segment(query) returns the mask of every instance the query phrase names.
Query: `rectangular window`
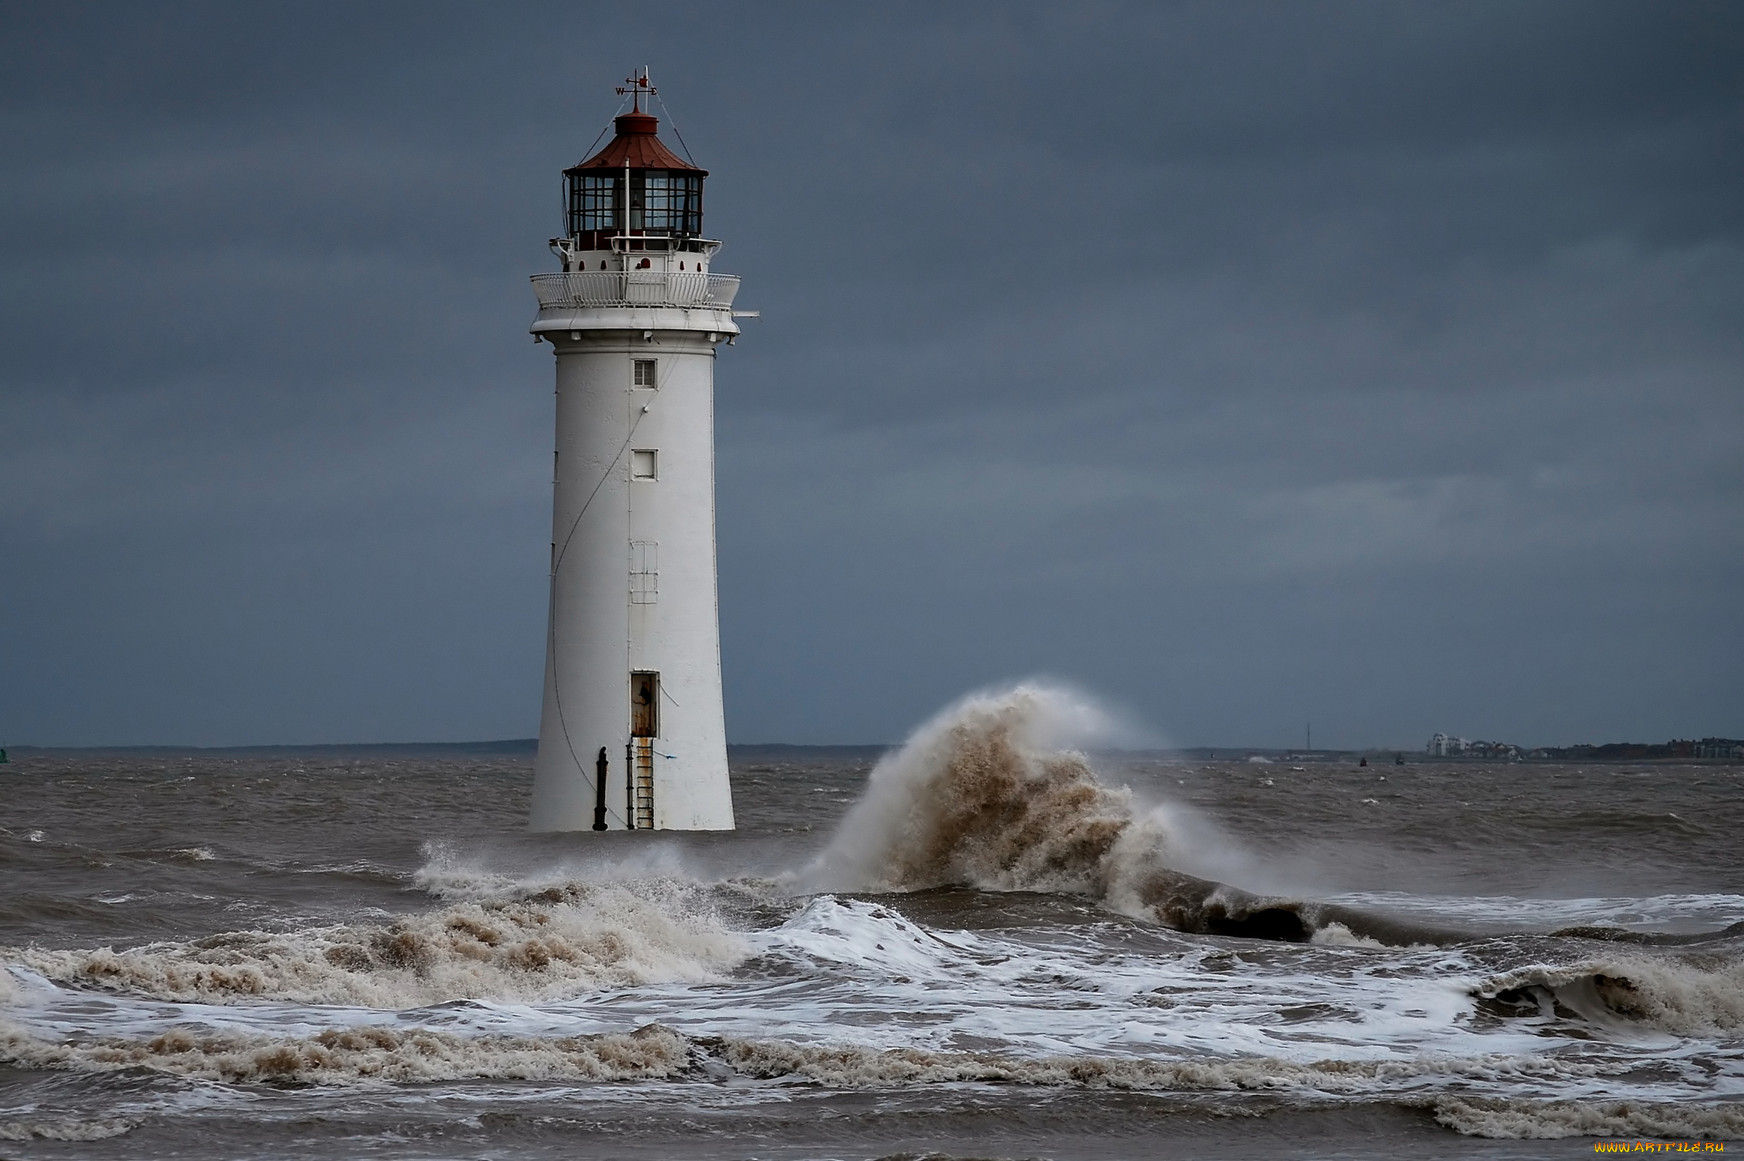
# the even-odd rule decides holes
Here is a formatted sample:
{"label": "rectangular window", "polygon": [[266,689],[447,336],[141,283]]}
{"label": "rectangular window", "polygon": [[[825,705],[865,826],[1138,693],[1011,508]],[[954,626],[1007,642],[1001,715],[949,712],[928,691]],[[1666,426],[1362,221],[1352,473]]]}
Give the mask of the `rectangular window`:
{"label": "rectangular window", "polygon": [[633,175],[630,225],[632,230],[656,234],[697,235],[701,232],[701,176],[693,173],[651,170]]}
{"label": "rectangular window", "polygon": [[674,175],[671,199],[673,209],[674,231],[688,235],[699,235],[701,231],[701,178],[693,174]]}
{"label": "rectangular window", "polygon": [[638,359],[633,361],[633,386],[640,388],[653,388],[657,387],[656,376],[656,360],[650,360]]}
{"label": "rectangular window", "polygon": [[645,175],[644,198],[644,225],[649,232],[667,232],[673,228],[671,193],[667,174],[663,172],[650,172]]}
{"label": "rectangular window", "polygon": [[618,188],[622,178],[614,174],[576,174],[570,180],[570,233],[576,233],[595,230],[618,230]]}
{"label": "rectangular window", "polygon": [[632,541],[630,545],[630,604],[635,605],[645,605],[657,603],[658,579],[657,541]]}
{"label": "rectangular window", "polygon": [[631,453],[631,478],[635,480],[656,480],[658,476],[658,453],[656,449],[634,449]]}

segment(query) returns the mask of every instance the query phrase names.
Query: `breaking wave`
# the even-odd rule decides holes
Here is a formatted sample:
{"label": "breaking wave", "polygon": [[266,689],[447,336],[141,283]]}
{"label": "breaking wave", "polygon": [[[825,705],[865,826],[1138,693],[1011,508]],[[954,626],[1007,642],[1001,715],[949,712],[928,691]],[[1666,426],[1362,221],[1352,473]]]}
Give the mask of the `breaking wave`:
{"label": "breaking wave", "polygon": [[[1542,1139],[1576,1136],[1732,1137],[1744,1130],[1744,1106],[1727,1103],[1528,1100],[1438,1093],[1478,1082],[1603,1082],[1603,1068],[1544,1056],[1422,1057],[1301,1062],[1251,1056],[1163,1060],[1085,1055],[1040,1057],[688,1035],[654,1023],[631,1032],[559,1037],[493,1035],[465,1036],[433,1029],[368,1026],[332,1029],[303,1037],[173,1028],[150,1038],[100,1038],[54,1041],[0,1020],[0,1062],[19,1067],[99,1073],[139,1069],[175,1076],[237,1084],[341,1086],[369,1082],[424,1083],[481,1080],[564,1082],[667,1081],[795,1081],[848,1090],[941,1084],[993,1084],[1109,1091],[1239,1094],[1387,1102],[1429,1109],[1440,1123],[1463,1134],[1484,1137]],[[21,1120],[0,1124],[0,1140],[91,1140],[126,1133],[135,1123],[122,1118]]]}
{"label": "breaking wave", "polygon": [[954,884],[993,890],[1095,891],[1106,877],[1105,862],[1113,846],[1134,820],[1130,794],[1102,786],[1082,754],[1058,747],[1093,737],[1108,727],[1106,717],[1086,702],[1059,690],[1026,685],[1001,694],[969,696],[921,728],[901,749],[879,761],[871,773],[867,788],[807,875],[827,890],[912,891]]}
{"label": "breaking wave", "polygon": [[1466,1136],[1517,1139],[1555,1139],[1571,1137],[1632,1137],[1712,1140],[1744,1136],[1744,1107],[1737,1104],[1707,1104],[1633,1101],[1559,1102],[1506,1099],[1456,1098],[1434,1102],[1436,1121]]}
{"label": "breaking wave", "polygon": [[1487,978],[1473,989],[1474,996],[1499,1014],[1564,1015],[1600,1023],[1621,1020],[1684,1036],[1744,1030],[1744,964],[1736,963],[1711,969],[1676,960],[1622,957],[1567,966],[1531,966]]}
{"label": "breaking wave", "polygon": [[[1141,806],[1127,789],[1105,786],[1078,745],[1107,741],[1115,727],[1111,719],[1080,695],[1043,685],[1025,684],[1003,691],[971,695],[945,710],[874,767],[863,796],[842,822],[830,843],[798,879],[813,891],[908,892],[955,886],[994,891],[1066,892],[1090,896],[1112,910],[1186,932],[1358,947],[1443,945],[1473,939],[1473,932],[1429,925],[1330,902],[1255,893],[1182,871],[1181,866],[1203,863],[1208,829],[1163,806]],[[1651,1002],[1645,1018],[1672,1027],[1737,1027],[1735,985],[1727,984],[1701,994]],[[1722,932],[1670,935],[1585,927],[1556,932],[1566,938],[1671,946],[1728,940],[1744,932],[1744,922]]]}
{"label": "breaking wave", "polygon": [[404,1083],[480,1079],[604,1081],[659,1079],[719,1080],[734,1077],[762,1080],[798,1080],[846,1089],[921,1084],[989,1083],[1143,1091],[1293,1091],[1348,1095],[1450,1080],[1506,1077],[1560,1079],[1593,1074],[1590,1067],[1538,1057],[1417,1058],[1388,1060],[1328,1060],[1306,1063],[1251,1056],[1160,1060],[1082,1055],[1026,1057],[987,1052],[942,1051],[687,1035],[662,1025],[649,1024],[632,1032],[560,1037],[487,1035],[463,1036],[433,1029],[366,1026],[332,1029],[304,1038],[174,1028],[150,1039],[108,1038],[58,1043],[0,1021],[0,1060],[28,1067],[104,1071],[141,1067],[175,1075],[237,1083],[339,1084],[381,1080]]}
{"label": "breaking wave", "polygon": [[0,1058],[25,1067],[105,1071],[141,1067],[175,1075],[232,1083],[331,1084],[374,1080],[407,1083],[478,1079],[601,1081],[668,1078],[691,1070],[690,1043],[676,1032],[653,1024],[630,1033],[554,1038],[489,1036],[464,1037],[426,1028],[349,1027],[296,1038],[199,1032],[177,1028],[148,1039],[109,1039],[56,1044],[0,1022]]}
{"label": "breaking wave", "polygon": [[747,947],[690,885],[665,881],[554,885],[518,898],[461,902],[380,924],[343,924],[284,932],[238,931],[185,942],[163,942],[125,950],[0,948],[0,959],[25,966],[59,983],[143,994],[165,1000],[222,1003],[264,999],[397,1010],[463,999],[542,1001],[566,998],[604,987],[718,979],[746,956]]}
{"label": "breaking wave", "polygon": [[1104,786],[1083,753],[1068,747],[1107,736],[1113,722],[1075,694],[1044,686],[1022,685],[1008,691],[967,697],[919,729],[901,749],[881,760],[871,773],[865,794],[844,819],[831,843],[800,878],[815,890],[913,891],[946,886],[1076,893],[1098,898],[1112,909],[1190,933],[1239,935],[1304,942],[1324,923],[1337,921],[1345,934],[1395,944],[1434,942],[1440,934],[1321,904],[1255,894],[1176,870],[1186,845],[1182,825],[1164,808],[1141,809],[1127,790]]}

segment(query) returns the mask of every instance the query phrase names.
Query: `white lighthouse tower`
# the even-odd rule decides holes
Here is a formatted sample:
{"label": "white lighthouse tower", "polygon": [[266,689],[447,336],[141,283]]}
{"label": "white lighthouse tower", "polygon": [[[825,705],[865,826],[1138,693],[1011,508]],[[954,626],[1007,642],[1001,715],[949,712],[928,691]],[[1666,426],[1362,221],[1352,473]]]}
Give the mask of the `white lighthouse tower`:
{"label": "white lighthouse tower", "polygon": [[683,161],[658,140],[658,120],[640,106],[654,92],[645,72],[617,91],[632,96],[632,109],[615,119],[615,138],[599,152],[565,171],[565,235],[550,242],[563,271],[531,277],[540,308],[531,332],[554,347],[556,360],[556,442],[547,660],[532,809],[534,830],[731,829],[734,824],[726,756],[720,660],[715,546],[713,366],[717,347],[738,333],[731,304],[740,280],[710,271],[719,243],[702,236],[703,170]]}

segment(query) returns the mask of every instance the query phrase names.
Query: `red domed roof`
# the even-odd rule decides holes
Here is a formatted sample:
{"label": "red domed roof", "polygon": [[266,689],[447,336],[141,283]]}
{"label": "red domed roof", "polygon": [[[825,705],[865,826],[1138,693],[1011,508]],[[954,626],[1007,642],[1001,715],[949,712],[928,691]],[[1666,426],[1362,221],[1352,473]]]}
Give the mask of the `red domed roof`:
{"label": "red domed roof", "polygon": [[606,147],[592,157],[564,171],[568,173],[594,169],[652,169],[690,171],[706,176],[707,172],[686,162],[666,148],[657,136],[658,119],[650,114],[636,109],[615,118],[616,136]]}

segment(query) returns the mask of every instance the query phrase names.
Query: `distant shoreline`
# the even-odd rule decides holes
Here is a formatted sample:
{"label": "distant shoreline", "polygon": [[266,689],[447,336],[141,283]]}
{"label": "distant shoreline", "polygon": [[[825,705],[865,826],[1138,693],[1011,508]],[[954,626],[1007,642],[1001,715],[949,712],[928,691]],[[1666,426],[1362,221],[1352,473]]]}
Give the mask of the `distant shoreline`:
{"label": "distant shoreline", "polygon": [[[1111,757],[1178,762],[1205,761],[1239,763],[1261,758],[1266,763],[1354,764],[1365,759],[1371,767],[1386,768],[1402,757],[1404,765],[1460,766],[1465,765],[1738,765],[1744,759],[1655,756],[1609,756],[1504,757],[1427,754],[1423,751],[1382,748],[1312,751],[1255,747],[1185,747],[1164,749],[1098,751]],[[374,757],[533,757],[538,747],[536,738],[483,741],[220,746],[137,745],[131,746],[10,746],[4,748],[13,759],[28,756],[187,757],[271,757],[275,756]],[[899,744],[822,744],[750,743],[728,745],[729,757],[739,761],[785,761],[826,758],[861,758],[872,762]]]}

